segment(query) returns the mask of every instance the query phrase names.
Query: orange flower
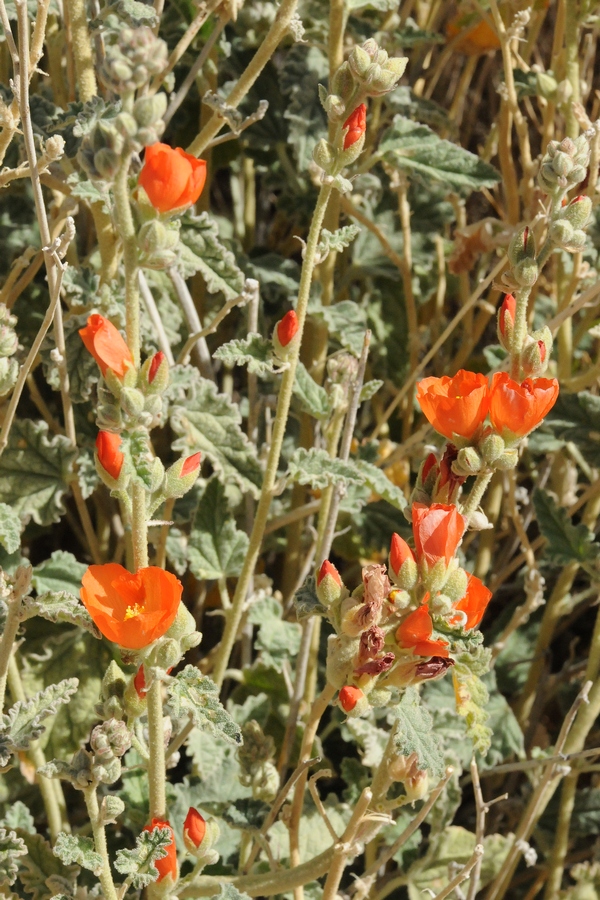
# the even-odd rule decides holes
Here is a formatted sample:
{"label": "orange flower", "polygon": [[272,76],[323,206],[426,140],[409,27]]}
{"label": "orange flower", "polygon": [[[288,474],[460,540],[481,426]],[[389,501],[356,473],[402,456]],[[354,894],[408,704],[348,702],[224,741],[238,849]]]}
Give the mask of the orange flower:
{"label": "orange flower", "polygon": [[98,459],[103,469],[116,481],[119,477],[124,460],[124,454],[120,451],[121,441],[120,435],[111,432],[101,431],[97,434],[96,445]]}
{"label": "orange flower", "polygon": [[[454,608],[465,613],[467,618],[463,626],[466,630],[471,630],[479,625],[485,613],[488,603],[492,597],[492,593],[474,574],[469,574],[466,593],[464,597],[454,605]],[[453,625],[459,623],[450,620]]]}
{"label": "orange flower", "polygon": [[167,856],[155,861],[154,864],[159,873],[157,882],[161,882],[165,878],[170,876],[174,883],[177,879],[178,874],[177,863],[177,857],[174,831],[168,821],[156,817],[151,820],[150,825],[145,826],[143,830],[149,832],[156,828],[165,828],[169,830],[171,837],[171,842],[166,846]]}
{"label": "orange flower", "polygon": [[360,139],[366,133],[366,106],[363,102],[350,115],[344,123],[343,128],[348,130],[345,136],[343,147],[346,150]]}
{"label": "orange flower", "polygon": [[470,440],[484,422],[489,408],[489,389],[486,376],[463,370],[459,370],[453,377],[428,377],[417,384],[417,399],[425,416],[437,431],[452,441],[454,434]]}
{"label": "orange flower", "polygon": [[176,618],[182,591],[182,585],[175,576],[158,567],[141,568],[136,574],[132,574],[118,564],[109,563],[102,565],[91,565],[82,578],[81,598],[86,608],[102,634],[114,643],[129,649],[141,649],[164,635]]}
{"label": "orange flower", "polygon": [[460,53],[477,56],[500,47],[500,43],[496,32],[483,20],[477,21],[474,25],[470,25],[471,16],[465,17],[460,14],[449,22],[446,29],[447,36],[452,39],[458,36],[458,40],[453,44],[453,49]]}
{"label": "orange flower", "polygon": [[133,358],[128,346],[117,328],[108,320],[98,314],[91,314],[88,319],[86,326],[78,331],[86,348],[95,359],[104,377],[109,368],[121,379],[124,377],[129,367],[133,365]]}
{"label": "orange flower", "polygon": [[448,644],[441,640],[430,640],[433,629],[433,623],[429,612],[428,605],[425,603],[407,616],[396,631],[396,639],[401,646],[408,649],[412,649],[416,656],[434,656],[448,658]]}
{"label": "orange flower", "polygon": [[206,162],[187,153],[181,148],[174,148],[162,143],[155,143],[146,148],[144,162],[138,181],[145,191],[153,207],[160,213],[170,212],[191,205],[197,201],[204,187],[206,179]]}
{"label": "orange flower", "polygon": [[501,436],[510,441],[526,435],[538,426],[556,402],[559,391],[559,385],[557,379],[527,378],[520,384],[512,380],[506,372],[494,373],[492,381],[490,409],[490,418],[495,429]]}
{"label": "orange flower", "polygon": [[428,507],[420,503],[414,503],[412,509],[412,523],[417,557],[419,561],[425,561],[428,566],[432,566],[440,559],[445,559],[447,565],[452,559],[464,533],[466,525],[464,517],[457,511],[456,507],[435,503]]}

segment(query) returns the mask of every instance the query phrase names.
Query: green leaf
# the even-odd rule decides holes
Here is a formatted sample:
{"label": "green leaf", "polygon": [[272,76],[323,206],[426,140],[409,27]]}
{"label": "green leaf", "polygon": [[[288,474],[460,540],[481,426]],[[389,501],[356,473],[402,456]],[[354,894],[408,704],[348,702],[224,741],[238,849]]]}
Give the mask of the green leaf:
{"label": "green leaf", "polygon": [[384,383],[381,379],[374,379],[364,383],[360,393],[359,399],[360,403],[369,401],[380,389]]}
{"label": "green leaf", "polygon": [[36,830],[33,817],[27,806],[21,800],[16,800],[6,811],[4,818],[0,821],[0,825],[9,830],[21,829],[31,834],[35,834]]}
{"label": "green leaf", "polygon": [[409,687],[405,691],[401,701],[393,711],[397,724],[395,736],[395,743],[398,750],[402,755],[408,756],[413,753],[417,754],[419,767],[430,771],[434,777],[439,778],[443,774],[444,764],[439,737],[433,733],[432,727],[433,721],[429,712],[422,704],[418,693],[415,688]]}
{"label": "green leaf", "polygon": [[244,275],[235,262],[234,254],[223,245],[219,239],[218,227],[206,211],[198,216],[188,213],[183,215],[178,248],[179,257],[177,267],[186,279],[200,271],[210,293],[222,292],[227,300],[233,299],[242,292],[244,285]]}
{"label": "green leaf", "polygon": [[14,512],[22,517],[31,517],[39,525],[49,525],[59,520],[64,513],[62,497],[67,490],[77,452],[66,437],[57,434],[48,440],[48,426],[44,421],[37,422],[27,419],[16,419],[12,425],[7,446],[0,458],[0,502],[5,502],[12,507]]}
{"label": "green leaf", "polygon": [[399,510],[403,510],[406,506],[407,502],[404,493],[395,485],[390,480],[381,469],[363,460],[357,460],[355,464],[360,473],[364,476],[365,481],[372,491]]}
{"label": "green leaf", "polygon": [[318,255],[321,262],[326,258],[330,251],[341,252],[352,243],[361,231],[360,225],[352,224],[338,228],[335,232],[331,232],[324,227],[321,232],[321,239],[318,245],[317,250]]}
{"label": "green leaf", "polygon": [[18,837],[15,831],[7,831],[5,827],[0,827],[0,884],[5,884],[12,885],[15,881],[17,876],[19,865],[15,858],[27,854],[27,849],[22,838]]}
{"label": "green leaf", "polygon": [[302,411],[307,413],[320,421],[325,421],[331,413],[331,404],[329,398],[325,389],[319,385],[312,377],[303,363],[299,361],[297,366],[293,391],[294,395],[298,400]]}
{"label": "green leaf", "polygon": [[448,192],[467,189],[467,191],[480,190],[484,187],[492,188],[501,178],[497,170],[477,156],[459,146],[441,138],[427,126],[398,115],[394,119],[391,127],[384,133],[378,150],[389,165],[418,179],[426,186],[429,181],[437,181],[443,184]]}
{"label": "green leaf", "polygon": [[73,896],[72,891],[79,869],[71,866],[65,866],[53,853],[51,845],[39,834],[31,834],[18,828],[17,834],[23,841],[27,849],[27,854],[22,857],[19,879],[27,895],[31,895],[32,900],[47,900],[53,893],[49,886],[53,881],[69,887],[69,895]]}
{"label": "green leaf", "polygon": [[225,482],[232,480],[244,491],[249,491],[258,498],[262,482],[263,474],[254,448],[240,427],[241,419],[239,407],[233,404],[227,396],[218,393],[216,385],[207,379],[200,379],[192,388],[185,406],[174,406],[171,417],[171,427],[180,437],[173,445],[174,449],[190,454],[200,451],[212,464],[218,477]]}
{"label": "green leaf", "polygon": [[172,842],[171,830],[167,828],[156,827],[149,831],[142,831],[136,839],[136,848],[132,850],[119,850],[116,855],[115,869],[122,874],[129,876],[134,889],[139,890],[157,880],[159,873],[155,865],[157,861],[167,856],[167,848]]}
{"label": "green leaf", "polygon": [[214,476],[208,483],[205,491],[200,500],[189,539],[187,552],[192,573],[199,579],[216,579],[236,576],[240,574],[248,545],[248,537],[246,533],[237,529],[234,517],[230,513],[223,484]]}
{"label": "green leaf", "polygon": [[103,182],[97,181],[93,181],[84,177],[80,177],[75,173],[67,179],[71,186],[71,195],[83,201],[89,205],[100,203],[102,204],[102,210],[106,213],[110,213],[111,199],[109,194]]}
{"label": "green leaf", "polygon": [[0,766],[6,766],[14,752],[28,749],[31,741],[40,737],[46,727],[41,723],[47,718],[55,713],[60,705],[68,703],[71,697],[77,689],[78,683],[78,678],[66,679],[39,692],[29,700],[24,702],[18,701],[2,717],[0,731]]}
{"label": "green leaf", "polygon": [[13,508],[4,503],[0,503],[0,543],[10,555],[19,549],[21,541],[21,520]]}
{"label": "green leaf", "polygon": [[88,567],[77,561],[74,555],[67,551],[58,550],[53,552],[49,560],[43,562],[33,568],[32,584],[39,594],[50,592],[64,592],[71,593],[78,597],[82,578]]}
{"label": "green leaf", "polygon": [[313,615],[327,615],[327,609],[319,600],[316,593],[316,580],[314,575],[309,575],[301,587],[296,592],[294,596],[294,606],[298,620],[301,621]]}
{"label": "green leaf", "polygon": [[89,614],[78,598],[69,592],[62,591],[58,592],[46,592],[35,598],[29,597],[24,598],[23,605],[24,612],[27,618],[37,615],[53,623],[64,622],[82,627],[88,631],[95,637],[100,639],[102,635],[94,623]]}
{"label": "green leaf", "polygon": [[540,437],[550,432],[563,441],[571,441],[575,443],[588,463],[595,467],[600,466],[600,397],[585,391],[575,394],[561,391],[555,405],[543,422],[541,428],[534,433],[529,440],[534,442],[534,447]]}
{"label": "green leaf", "polygon": [[91,838],[60,832],[57,837],[53,850],[54,854],[66,865],[75,864],[92,871],[95,875],[99,875],[103,867],[102,855],[94,850],[94,843]]}
{"label": "green leaf", "polygon": [[303,448],[298,448],[290,459],[288,473],[292,480],[304,485],[309,484],[316,489],[321,490],[330,485],[364,484],[364,478],[354,465],[330,457],[325,450],[312,448],[308,451]]}
{"label": "green leaf", "polygon": [[337,339],[342,346],[358,357],[361,355],[363,346],[365,332],[367,328],[367,317],[365,309],[351,300],[345,300],[330,306],[321,306],[311,305],[310,314],[323,320],[327,325],[330,334]]}
{"label": "green leaf", "polygon": [[241,730],[222,705],[219,699],[219,690],[214,682],[207,676],[202,675],[196,667],[188,665],[168,683],[169,704],[173,715],[176,719],[182,718],[189,714],[198,728],[204,729],[230,743],[242,744]]}
{"label": "green leaf", "polygon": [[279,75],[281,91],[285,98],[284,117],[289,123],[288,139],[300,173],[306,172],[312,160],[312,154],[316,143],[327,134],[327,119],[323,108],[319,100],[318,88],[319,82],[328,77],[329,69],[326,55],[318,46],[305,43],[296,43],[286,55]]}
{"label": "green leaf", "polygon": [[600,545],[594,541],[594,534],[583,524],[573,524],[566,510],[558,506],[550,494],[543,489],[535,488],[533,495],[533,502],[540,530],[548,542],[544,553],[555,565],[564,565],[573,561],[581,563],[590,563],[597,558],[600,551]]}
{"label": "green leaf", "polygon": [[296,623],[283,621],[283,607],[273,596],[265,596],[251,606],[248,616],[248,621],[260,627],[254,643],[255,648],[259,650],[263,663],[279,672],[283,671],[283,664],[285,660],[293,659],[297,654],[300,646],[301,634],[301,627]]}
{"label": "green leaf", "polygon": [[248,372],[263,377],[278,371],[278,366],[273,357],[272,341],[267,340],[257,333],[249,333],[246,339],[234,340],[224,344],[214,352],[213,358],[222,360],[227,366],[248,365]]}
{"label": "green leaf", "polygon": [[219,896],[219,900],[250,900],[249,895],[244,892],[240,892],[234,885],[225,882],[221,887]]}
{"label": "green leaf", "polygon": [[126,21],[131,27],[136,28],[143,25],[154,27],[158,25],[159,19],[153,7],[139,0],[118,0],[111,8],[115,10],[121,19]]}

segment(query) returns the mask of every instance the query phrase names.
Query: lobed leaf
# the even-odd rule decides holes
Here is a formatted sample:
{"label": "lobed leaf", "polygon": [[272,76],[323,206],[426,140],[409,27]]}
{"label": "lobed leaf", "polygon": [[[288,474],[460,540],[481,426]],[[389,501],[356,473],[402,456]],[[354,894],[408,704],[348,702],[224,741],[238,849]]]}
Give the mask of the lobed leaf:
{"label": "lobed leaf", "polygon": [[230,743],[242,744],[241,729],[225,709],[219,699],[219,691],[212,679],[201,674],[197,668],[192,665],[188,665],[167,684],[170,705],[173,715],[177,719],[190,714],[196,726],[204,729]]}
{"label": "lobed leaf", "polygon": [[422,704],[418,693],[414,687],[408,687],[401,700],[392,712],[397,721],[395,743],[399,752],[405,756],[416,752],[420,769],[429,770],[435,778],[442,777],[444,766],[440,739],[432,730],[433,721],[430,713]]}
{"label": "lobed leaf", "polygon": [[66,865],[76,864],[91,871],[98,876],[103,868],[102,856],[94,848],[94,843],[92,838],[60,832],[57,837],[53,850],[54,854]]}
{"label": "lobed leaf", "polygon": [[140,890],[157,880],[159,873],[155,865],[157,861],[167,856],[167,848],[172,842],[171,830],[167,828],[156,827],[149,831],[143,831],[137,836],[135,850],[119,850],[116,855],[115,868],[120,873],[128,876],[134,889]]}
{"label": "lobed leaf", "polygon": [[71,697],[77,689],[78,683],[78,678],[66,679],[39,692],[27,702],[18,701],[2,717],[2,723],[0,729],[0,767],[6,766],[14,752],[28,749],[31,741],[37,739],[43,732],[45,728],[42,722],[47,718],[55,713],[60,705],[68,703]]}
{"label": "lobed leaf", "polygon": [[246,533],[237,529],[235,521],[230,512],[223,484],[214,476],[208,483],[197,509],[188,543],[187,552],[191,571],[199,579],[216,579],[236,576],[240,574],[248,545],[248,537]]}
{"label": "lobed leaf", "polygon": [[221,360],[228,366],[247,365],[249,373],[263,377],[278,371],[278,365],[273,356],[272,342],[267,340],[257,333],[249,333],[246,339],[233,340],[224,344],[215,351],[213,358]]}
{"label": "lobed leaf", "polygon": [[545,551],[546,556],[556,565],[564,565],[573,561],[581,563],[591,563],[599,556],[600,546],[594,539],[594,534],[583,524],[573,524],[565,508],[559,507],[548,492],[540,488],[536,488],[533,493],[533,502],[540,530],[548,542]]}
{"label": "lobed leaf", "polygon": [[4,503],[0,503],[0,543],[10,555],[19,549],[21,542],[21,522],[20,518],[13,508]]}
{"label": "lobed leaf", "polygon": [[19,865],[15,858],[27,854],[27,849],[22,838],[18,837],[15,831],[8,830],[4,827],[0,827],[0,884],[5,884],[12,885],[15,881],[17,876]]}
{"label": "lobed leaf", "polygon": [[299,360],[296,371],[293,392],[298,401],[302,411],[321,421],[325,421],[330,416],[332,409],[330,400],[325,389],[314,380],[303,363]]}
{"label": "lobed leaf", "polygon": [[235,262],[234,254],[221,243],[218,232],[218,227],[206,211],[198,216],[186,212],[181,221],[180,242],[178,246],[179,259],[176,265],[185,279],[199,272],[202,276],[210,293],[222,292],[227,300],[233,299],[242,292],[244,285],[244,275]]}
{"label": "lobed leaf", "polygon": [[54,623],[62,622],[79,626],[90,632],[94,637],[101,639],[101,634],[88,612],[75,595],[65,591],[47,592],[35,598],[31,597],[24,598],[23,605],[23,610],[27,618],[37,615]]}
{"label": "lobed leaf", "polygon": [[313,448],[309,450],[298,448],[290,459],[288,473],[292,480],[304,485],[309,484],[316,489],[321,490],[330,485],[364,484],[364,478],[355,465],[330,457],[326,450]]}

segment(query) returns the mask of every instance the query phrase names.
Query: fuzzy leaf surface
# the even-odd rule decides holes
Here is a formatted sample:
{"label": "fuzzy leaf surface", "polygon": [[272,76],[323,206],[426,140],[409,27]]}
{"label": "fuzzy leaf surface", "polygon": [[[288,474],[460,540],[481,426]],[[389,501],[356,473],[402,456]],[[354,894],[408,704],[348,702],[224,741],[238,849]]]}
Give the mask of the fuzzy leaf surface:
{"label": "fuzzy leaf surface", "polygon": [[0,730],[0,766],[7,766],[13,752],[28,749],[31,741],[37,739],[44,730],[43,721],[55,713],[60,705],[68,703],[70,698],[77,690],[78,678],[66,679],[39,692],[25,703],[18,701],[2,717],[2,724]]}
{"label": "fuzzy leaf surface", "polygon": [[91,871],[98,876],[102,870],[103,863],[101,855],[94,850],[94,844],[92,838],[60,832],[53,849],[54,853],[65,865],[76,864]]}
{"label": "fuzzy leaf surface", "polygon": [[0,503],[0,543],[9,554],[13,553],[20,547],[21,539],[21,521],[18,515],[12,507],[4,503]]}
{"label": "fuzzy leaf surface", "polygon": [[353,224],[338,228],[333,233],[324,227],[321,232],[321,239],[318,245],[317,251],[322,262],[330,251],[341,252],[351,244],[361,231],[360,226]]}
{"label": "fuzzy leaf surface", "polygon": [[244,892],[240,892],[234,885],[226,883],[221,885],[221,888],[219,896],[219,900],[250,900],[249,895]]}
{"label": "fuzzy leaf surface", "polygon": [[292,480],[304,485],[309,484],[315,489],[322,490],[331,484],[336,485],[360,484],[364,483],[364,477],[359,473],[354,465],[330,457],[325,450],[312,448],[308,450],[299,447],[294,453],[289,462],[289,474]]}
{"label": "fuzzy leaf surface", "polygon": [[388,502],[398,510],[403,510],[406,506],[407,502],[404,494],[385,474],[380,468],[364,460],[357,460],[355,464],[360,473],[364,476],[365,483],[380,497]]}
{"label": "fuzzy leaf surface", "polygon": [[594,541],[594,534],[583,524],[573,524],[565,508],[559,507],[549,493],[542,489],[536,488],[533,494],[533,502],[540,530],[548,542],[545,552],[550,561],[557,565],[564,565],[573,561],[588,563],[596,559],[600,551],[600,545]]}
{"label": "fuzzy leaf surface", "polygon": [[21,863],[22,867],[19,876],[19,880],[28,896],[35,900],[47,900],[53,893],[49,886],[52,881],[58,882],[69,886],[69,893],[72,897],[72,887],[75,883],[76,877],[79,870],[75,867],[63,864],[53,853],[51,844],[39,834],[31,834],[20,829],[16,833],[24,841],[28,854],[23,856]]}
{"label": "fuzzy leaf surface", "polygon": [[68,592],[78,597],[82,578],[88,567],[84,564],[78,562],[74,555],[67,551],[58,550],[53,552],[50,558],[33,568],[32,583],[39,595],[48,592]]}
{"label": "fuzzy leaf surface", "polygon": [[405,692],[400,702],[393,712],[398,723],[396,728],[395,743],[398,750],[402,755],[408,756],[416,752],[420,768],[429,770],[435,778],[440,778],[443,772],[444,766],[440,739],[433,731],[433,722],[430,712],[422,705],[418,692],[412,687],[408,687]]}
{"label": "fuzzy leaf surface", "polygon": [[33,817],[27,806],[22,801],[17,800],[7,809],[4,818],[0,821],[0,825],[6,829],[11,830],[21,829],[31,834],[35,834],[36,830]]}
{"label": "fuzzy leaf surface", "polygon": [[331,335],[336,338],[343,347],[359,358],[362,351],[367,322],[366,311],[356,303],[350,300],[344,300],[330,306],[311,306],[310,313],[325,322]]}
{"label": "fuzzy leaf surface", "polygon": [[117,871],[130,877],[133,888],[139,890],[157,880],[159,873],[154,863],[167,855],[167,849],[172,841],[171,831],[166,828],[155,827],[150,831],[143,831],[137,836],[135,850],[118,850],[114,864]]}
{"label": "fuzzy leaf surface", "polygon": [[236,264],[234,254],[223,245],[219,238],[218,227],[206,211],[198,216],[188,213],[183,216],[180,236],[178,268],[186,279],[199,272],[205,281],[207,289],[210,293],[222,292],[227,300],[232,299],[240,294],[244,285],[244,275]]}
{"label": "fuzzy leaf surface", "polygon": [[35,598],[29,597],[24,598],[23,607],[27,618],[36,615],[54,623],[63,622],[79,626],[87,630],[96,638],[101,638],[101,634],[88,613],[76,596],[65,591],[47,592]]}
{"label": "fuzzy leaf surface", "polygon": [[297,366],[293,390],[295,396],[298,401],[302,411],[321,421],[327,420],[331,412],[331,404],[328,396],[326,390],[315,381],[308,371],[305,365],[299,361]]}
{"label": "fuzzy leaf surface", "polygon": [[6,884],[11,885],[15,882],[18,871],[18,864],[15,858],[27,854],[27,849],[22,838],[18,837],[15,832],[0,826],[0,884]]}
{"label": "fuzzy leaf surface", "polygon": [[233,340],[224,344],[215,351],[213,358],[222,360],[227,366],[242,365],[247,365],[249,373],[262,377],[277,372],[277,364],[273,357],[272,345],[271,341],[267,340],[257,333],[250,333],[247,338]]}
{"label": "fuzzy leaf surface", "polygon": [[283,669],[284,660],[294,658],[297,654],[300,646],[301,628],[299,624],[283,621],[283,607],[273,596],[265,596],[251,606],[248,617],[248,621],[260,627],[254,645],[260,652],[262,660],[265,665],[274,667],[280,673]]}
{"label": "fuzzy leaf surface", "polygon": [[176,719],[191,715],[196,726],[204,729],[230,743],[242,744],[241,730],[220,702],[218,688],[210,677],[202,675],[196,667],[188,665],[167,684],[171,710]]}
{"label": "fuzzy leaf surface", "polygon": [[235,481],[243,491],[249,491],[257,498],[262,484],[262,471],[255,449],[241,429],[241,415],[238,407],[232,403],[227,396],[218,393],[216,384],[201,378],[192,388],[185,406],[174,406],[171,417],[171,427],[180,437],[173,445],[173,449],[190,454],[200,451],[212,464],[218,477],[226,483],[228,479]]}
{"label": "fuzzy leaf surface", "polygon": [[198,506],[188,544],[187,552],[192,573],[200,580],[239,576],[248,545],[248,537],[246,533],[237,529],[234,517],[230,513],[223,484],[214,476],[209,482]]}
{"label": "fuzzy leaf surface", "polygon": [[62,498],[67,489],[77,452],[66,437],[57,434],[48,439],[48,426],[44,421],[37,422],[27,419],[16,419],[12,425],[7,446],[0,459],[0,501],[9,504],[15,513],[24,518],[33,518],[36,524],[46,526],[58,521],[64,513]]}
{"label": "fuzzy leaf surface", "polygon": [[294,596],[294,606],[298,620],[301,621],[313,615],[326,615],[327,609],[319,600],[316,593],[316,581],[315,576],[311,574],[306,579],[302,586],[296,592]]}

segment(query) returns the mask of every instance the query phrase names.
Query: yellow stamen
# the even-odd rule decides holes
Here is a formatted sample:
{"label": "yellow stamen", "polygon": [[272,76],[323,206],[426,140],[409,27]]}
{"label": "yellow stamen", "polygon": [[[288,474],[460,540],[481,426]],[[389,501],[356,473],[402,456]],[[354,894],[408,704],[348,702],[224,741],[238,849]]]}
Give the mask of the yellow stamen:
{"label": "yellow stamen", "polygon": [[132,618],[139,616],[143,612],[143,608],[140,604],[136,603],[132,606],[128,606],[125,613],[124,618],[124,622]]}

